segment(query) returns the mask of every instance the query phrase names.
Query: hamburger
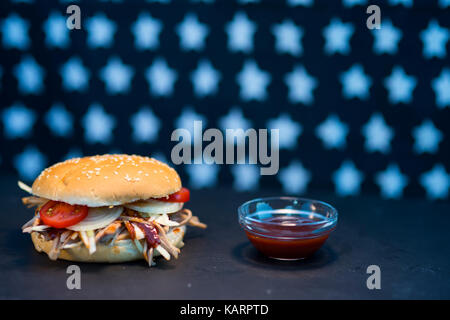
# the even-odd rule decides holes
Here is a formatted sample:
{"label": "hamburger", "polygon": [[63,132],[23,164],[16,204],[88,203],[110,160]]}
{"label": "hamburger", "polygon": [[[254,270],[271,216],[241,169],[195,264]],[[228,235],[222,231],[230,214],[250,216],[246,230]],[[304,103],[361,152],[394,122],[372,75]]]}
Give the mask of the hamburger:
{"label": "hamburger", "polygon": [[51,260],[62,259],[72,261],[114,263],[145,259],[149,266],[153,266],[155,257],[161,256],[167,260],[178,257],[183,240],[187,225],[206,228],[190,210],[183,207],[190,197],[189,190],[182,187],[180,178],[176,171],[164,163],[152,158],[134,155],[105,155],[70,159],[56,164],[42,171],[30,187],[19,181],[19,187],[32,195],[22,198],[22,202],[29,207],[36,207],[35,216],[22,227],[23,233],[30,233],[35,249],[39,252],[45,252]]}

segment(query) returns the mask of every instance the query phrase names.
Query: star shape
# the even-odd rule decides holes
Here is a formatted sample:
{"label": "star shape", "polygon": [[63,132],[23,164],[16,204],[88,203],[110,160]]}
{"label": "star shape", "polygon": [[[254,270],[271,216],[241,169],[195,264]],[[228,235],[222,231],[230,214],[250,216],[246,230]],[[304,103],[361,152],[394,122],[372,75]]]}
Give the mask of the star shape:
{"label": "star shape", "polygon": [[439,108],[443,108],[449,106],[450,106],[450,68],[443,68],[439,76],[439,77],[433,79],[431,84],[436,96],[436,104]]}
{"label": "star shape", "polygon": [[370,77],[364,73],[363,67],[359,63],[355,63],[350,69],[345,72],[341,73],[340,78],[343,88],[342,92],[344,97],[348,99],[354,98],[356,97],[362,100],[365,100],[369,98],[369,89],[372,83],[372,81]]}
{"label": "star shape", "polygon": [[114,117],[106,113],[103,108],[100,104],[94,103],[89,108],[87,112],[82,119],[82,124],[84,128],[85,132],[85,138],[88,143],[101,143],[106,144],[110,142],[113,138],[112,131],[116,125],[116,121]]}
{"label": "star shape", "polygon": [[245,131],[251,127],[251,121],[247,120],[244,116],[241,109],[237,107],[232,107],[229,111],[227,115],[223,116],[218,120],[219,127],[226,135],[226,130],[229,129],[233,130],[242,129],[242,132],[236,132],[236,141],[232,142],[239,144],[245,142],[244,137],[245,139]]}
{"label": "star shape", "polygon": [[408,178],[406,175],[402,174],[397,164],[389,164],[385,171],[380,172],[375,175],[375,182],[379,185],[381,192],[382,197],[387,198],[399,198],[403,195],[403,190],[408,183]]}
{"label": "star shape", "polygon": [[423,173],[420,177],[420,183],[426,191],[427,195],[430,199],[444,199],[448,197],[448,193],[450,184],[450,175],[446,171],[445,167],[441,164],[436,164],[430,171]]}
{"label": "star shape", "polygon": [[324,51],[329,55],[337,53],[341,54],[346,55],[350,52],[350,46],[349,41],[354,32],[354,26],[350,23],[343,23],[340,19],[332,18],[329,25],[325,27],[323,31],[323,35],[325,38],[325,44]]}
{"label": "star shape", "polygon": [[299,26],[295,25],[292,20],[285,19],[281,24],[275,24],[272,28],[272,32],[275,36],[276,41],[275,46],[277,52],[281,54],[281,53],[285,53],[290,54],[294,56],[300,56],[303,50],[301,40],[303,36],[303,29]]}
{"label": "star shape", "polygon": [[13,161],[14,166],[18,172],[20,177],[25,180],[31,181],[35,179],[41,171],[45,168],[46,164],[46,157],[34,146],[27,146],[22,152],[14,156]]}
{"label": "star shape", "polygon": [[112,95],[120,93],[125,93],[129,91],[130,87],[130,83],[133,76],[134,72],[133,68],[122,63],[121,59],[118,57],[113,57],[108,60],[107,65],[101,69],[100,73],[100,77],[105,83],[106,92]]}
{"label": "star shape", "polygon": [[299,136],[302,134],[303,129],[300,123],[293,121],[290,116],[286,113],[281,113],[277,118],[273,119],[269,119],[267,123],[267,128],[270,130],[275,129],[279,129],[279,148],[282,149],[291,149],[291,150],[295,148],[297,144]]}
{"label": "star shape", "polygon": [[434,125],[431,120],[427,119],[422,122],[422,124],[416,127],[412,130],[412,134],[415,140],[414,147],[414,151],[419,154],[427,152],[433,154],[437,152],[439,148],[439,143],[443,140],[443,135]]}
{"label": "star shape", "polygon": [[186,51],[190,50],[199,51],[203,49],[205,44],[205,39],[209,32],[208,26],[204,24],[200,23],[196,15],[188,12],[181,23],[176,26],[176,31],[180,39],[180,45],[181,49]]}
{"label": "star shape", "polygon": [[391,140],[394,136],[393,129],[388,126],[384,120],[383,116],[379,113],[374,113],[371,117],[369,121],[362,127],[362,132],[365,137],[365,149],[369,152],[373,152],[378,151],[382,153],[386,153],[390,150],[390,146]]}
{"label": "star shape", "polygon": [[394,66],[391,75],[384,80],[384,84],[387,89],[389,93],[388,98],[391,104],[404,103],[410,103],[412,100],[412,93],[417,84],[417,80],[414,76],[410,76],[405,73],[402,67]]}
{"label": "star shape", "polygon": [[69,30],[66,25],[66,17],[65,17],[56,11],[52,11],[43,25],[43,30],[45,34],[45,41],[47,46],[51,48],[67,48],[69,44],[70,40],[69,35]]}
{"label": "star shape", "polygon": [[316,129],[316,134],[322,141],[326,149],[330,149],[334,148],[338,149],[342,149],[346,144],[346,137],[349,130],[347,125],[339,120],[339,118],[334,114],[328,116],[326,120],[319,125]]}
{"label": "star shape", "polygon": [[194,130],[194,121],[201,121],[204,128],[207,124],[207,118],[204,116],[195,112],[194,108],[191,106],[185,106],[182,112],[179,117],[175,120],[174,124],[176,129],[181,128],[185,129],[189,131],[191,136],[191,141],[188,142],[193,142]]}
{"label": "star shape", "polygon": [[216,185],[218,177],[219,169],[218,165],[212,164],[200,163],[202,164],[191,164],[186,167],[186,171],[189,177],[190,187],[194,189],[208,188]]}
{"label": "star shape", "polygon": [[313,6],[314,0],[287,0],[287,4],[292,7],[301,5],[307,7]]}
{"label": "star shape", "polygon": [[30,44],[30,39],[28,34],[28,30],[30,25],[28,21],[23,19],[15,13],[13,13],[1,21],[0,27],[2,34],[2,44],[5,49],[9,49],[16,48],[14,49],[24,50],[28,48]]}
{"label": "star shape", "polygon": [[45,116],[45,121],[47,125],[51,131],[55,136],[66,137],[71,135],[73,130],[73,118],[71,114],[66,110],[65,106],[61,103],[54,103]]}
{"label": "star shape", "polygon": [[27,107],[21,103],[15,103],[2,111],[2,116],[4,133],[5,137],[11,139],[20,138],[24,138],[29,137],[31,133],[37,117],[35,112]]}
{"label": "star shape", "polygon": [[405,7],[412,7],[413,3],[413,0],[390,0],[388,1],[391,6],[400,5],[400,4],[404,6]]}
{"label": "star shape", "polygon": [[269,73],[260,69],[254,60],[247,60],[244,64],[242,70],[236,75],[236,80],[240,87],[240,96],[242,100],[246,101],[255,100],[262,101],[267,98],[267,87],[271,80],[271,77]]}
{"label": "star shape", "polygon": [[255,23],[248,19],[247,15],[243,12],[239,10],[234,16],[232,21],[226,24],[225,30],[228,35],[228,46],[229,50],[233,52],[240,51],[246,53],[250,53],[253,49],[253,38],[256,31],[257,27]]}
{"label": "star shape", "polygon": [[376,54],[384,54],[382,53],[391,54],[396,54],[398,50],[398,44],[401,39],[403,34],[401,30],[395,27],[390,20],[384,20],[381,24],[381,29],[374,29],[371,31],[374,37],[374,41],[373,50]]}
{"label": "star shape", "polygon": [[83,157],[83,154],[80,149],[76,148],[71,148],[63,157],[62,161],[63,161],[75,158],[79,158]]}
{"label": "star shape", "polygon": [[45,75],[45,70],[37,63],[33,57],[26,55],[19,64],[15,66],[13,72],[18,82],[18,90],[23,94],[38,94],[42,92],[44,88],[44,83],[43,79]]}
{"label": "star shape", "polygon": [[145,12],[140,14],[138,18],[132,25],[131,30],[134,35],[135,39],[135,47],[139,50],[156,50],[159,46],[159,36],[163,28],[163,25],[161,21],[152,17],[149,13]]}
{"label": "star shape", "polygon": [[61,66],[60,72],[62,80],[62,84],[63,88],[67,91],[85,91],[88,87],[90,75],[90,71],[85,67],[79,57],[71,57],[66,63]]}
{"label": "star shape", "polygon": [[433,57],[442,58],[446,57],[446,45],[450,37],[450,33],[448,29],[441,27],[438,23],[436,19],[432,19],[429,23],[426,29],[420,33],[420,37],[423,43],[423,56],[428,59]]}
{"label": "star shape", "polygon": [[288,97],[291,103],[302,103],[308,105],[312,104],[314,101],[313,91],[318,85],[318,80],[310,75],[302,65],[296,65],[293,70],[285,75],[284,81],[288,87]]}
{"label": "star shape", "polygon": [[164,163],[169,164],[169,160],[168,162],[167,158],[163,152],[159,151],[158,152],[152,153],[151,156],[153,158]]}
{"label": "star shape", "polygon": [[439,6],[442,8],[446,8],[450,6],[450,0],[439,0]]}
{"label": "star shape", "polygon": [[356,195],[360,193],[360,188],[361,184],[364,179],[364,174],[357,169],[352,161],[346,160],[341,164],[340,168],[333,173],[332,178],[335,186],[335,190],[338,195],[343,196]]}
{"label": "star shape", "polygon": [[358,5],[363,5],[367,4],[367,0],[342,0],[344,7],[348,7],[349,8]]}
{"label": "star shape", "polygon": [[231,172],[234,178],[233,187],[238,191],[252,191],[257,189],[259,183],[260,173],[257,165],[243,164],[237,164],[231,167]]}
{"label": "star shape", "polygon": [[209,60],[203,59],[199,61],[196,69],[192,72],[190,76],[192,84],[193,84],[194,94],[198,97],[202,98],[208,95],[212,95],[216,93],[218,89],[218,84],[221,78],[221,73],[214,68]]}
{"label": "star shape", "polygon": [[305,192],[308,184],[311,179],[311,175],[309,171],[303,167],[300,161],[294,160],[286,167],[280,170],[280,173],[278,174],[278,178],[282,185],[284,191],[289,194],[300,194]]}
{"label": "star shape", "polygon": [[148,106],[142,106],[139,111],[131,116],[130,120],[130,124],[133,130],[133,140],[139,143],[144,142],[152,142],[156,141],[158,137],[158,133],[161,127],[161,122],[158,118]]}
{"label": "star shape", "polygon": [[93,48],[107,48],[111,46],[114,39],[114,35],[116,31],[117,27],[115,22],[107,18],[105,14],[99,13],[94,16],[86,20],[86,28],[88,32],[87,41],[88,47]]}
{"label": "star shape", "polygon": [[174,90],[174,85],[176,81],[178,76],[176,71],[170,68],[165,60],[161,58],[156,58],[153,62],[151,66],[147,69],[145,75],[150,87],[150,91],[153,95],[158,96],[171,96]]}

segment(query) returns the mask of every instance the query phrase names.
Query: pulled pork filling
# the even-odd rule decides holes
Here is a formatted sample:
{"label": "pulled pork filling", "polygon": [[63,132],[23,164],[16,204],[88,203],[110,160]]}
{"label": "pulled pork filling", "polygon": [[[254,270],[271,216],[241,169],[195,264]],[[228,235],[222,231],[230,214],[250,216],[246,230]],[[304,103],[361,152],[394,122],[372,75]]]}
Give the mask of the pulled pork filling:
{"label": "pulled pork filling", "polygon": [[150,266],[152,265],[154,250],[158,251],[167,261],[172,257],[177,258],[180,251],[181,250],[171,243],[166,234],[171,232],[178,233],[182,225],[189,225],[201,228],[206,228],[205,224],[201,223],[197,217],[192,215],[192,212],[188,209],[182,209],[174,213],[148,216],[132,209],[124,207],[122,212],[119,217],[108,225],[99,229],[86,231],[75,231],[63,228],[54,228],[44,224],[41,220],[39,215],[39,211],[42,206],[46,204],[48,200],[32,196],[21,199],[23,203],[29,207],[37,206],[35,216],[22,227],[24,233],[31,233],[35,232],[43,236],[45,240],[52,241],[52,247],[48,254],[49,258],[53,260],[57,259],[61,249],[68,249],[84,245],[92,255],[96,250],[96,245],[99,243],[112,246],[119,241],[129,239],[133,241],[137,249],[142,252],[143,256]]}

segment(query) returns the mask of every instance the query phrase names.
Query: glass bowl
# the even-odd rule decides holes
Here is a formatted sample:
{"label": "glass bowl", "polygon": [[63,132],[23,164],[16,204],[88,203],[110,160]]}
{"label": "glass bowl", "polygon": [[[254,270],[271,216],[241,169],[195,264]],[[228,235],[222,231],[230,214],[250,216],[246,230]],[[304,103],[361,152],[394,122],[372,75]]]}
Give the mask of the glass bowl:
{"label": "glass bowl", "polygon": [[268,257],[281,260],[295,260],[307,258],[319,249],[325,243],[330,233],[336,228],[338,217],[337,209],[324,202],[315,200],[293,197],[269,197],[251,200],[241,205],[238,209],[239,223],[245,232],[251,243],[261,252]]}

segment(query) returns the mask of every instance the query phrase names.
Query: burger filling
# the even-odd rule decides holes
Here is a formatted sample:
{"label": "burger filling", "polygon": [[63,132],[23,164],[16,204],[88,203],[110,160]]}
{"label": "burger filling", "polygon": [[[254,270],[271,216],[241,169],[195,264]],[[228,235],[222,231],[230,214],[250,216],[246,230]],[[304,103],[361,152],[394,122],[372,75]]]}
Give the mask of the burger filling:
{"label": "burger filling", "polygon": [[172,257],[178,258],[179,248],[182,244],[175,246],[169,239],[182,230],[186,224],[206,229],[206,224],[201,223],[197,217],[192,215],[191,211],[182,207],[189,199],[189,190],[183,187],[179,192],[172,194],[165,198],[143,200],[118,206],[102,207],[89,207],[81,205],[72,205],[67,203],[45,199],[33,196],[22,198],[23,203],[29,207],[36,207],[35,216],[22,227],[23,232],[30,233],[36,232],[48,241],[52,241],[52,247],[48,254],[49,258],[53,260],[57,259],[61,250],[84,246],[88,249],[90,254],[94,254],[98,244],[111,245],[124,240],[131,240],[151,267],[155,249],[168,261]]}

